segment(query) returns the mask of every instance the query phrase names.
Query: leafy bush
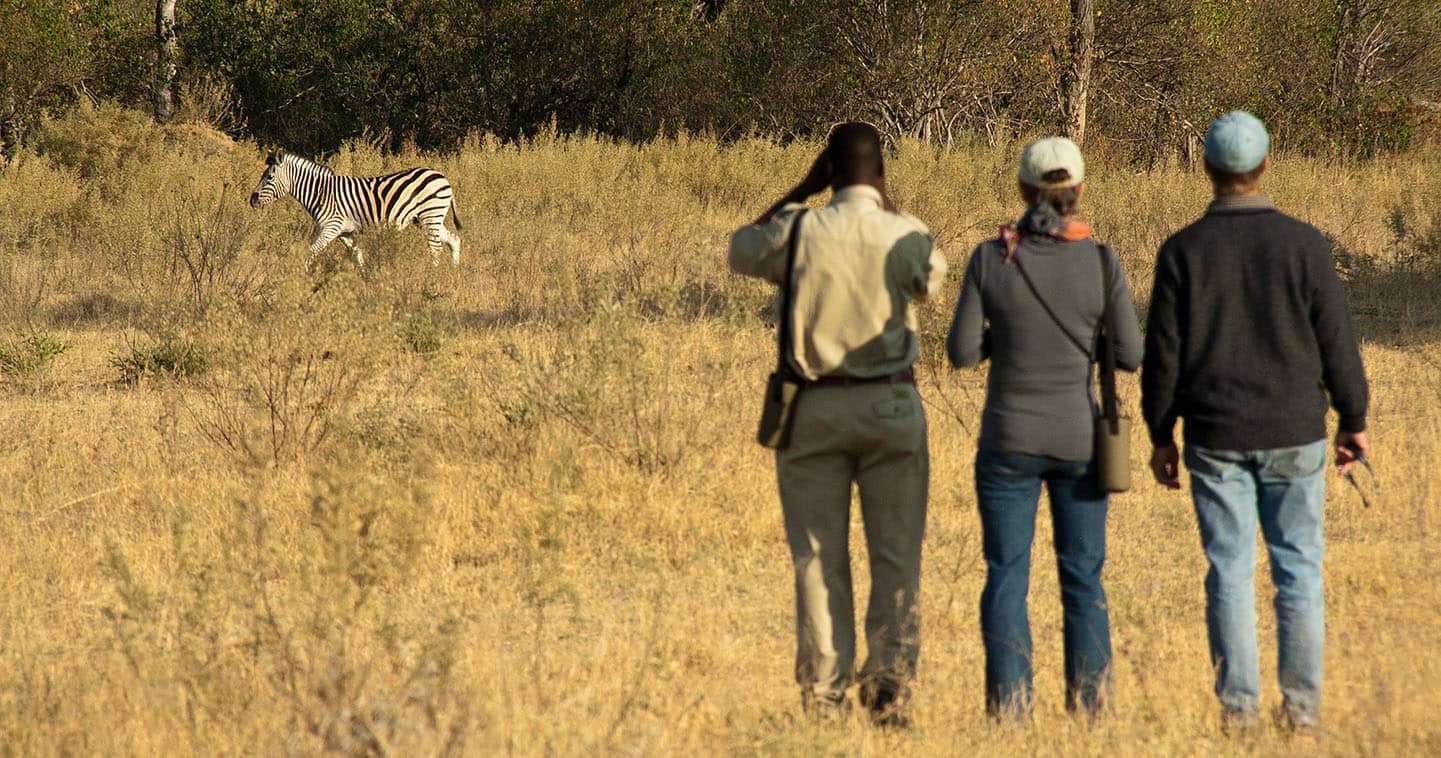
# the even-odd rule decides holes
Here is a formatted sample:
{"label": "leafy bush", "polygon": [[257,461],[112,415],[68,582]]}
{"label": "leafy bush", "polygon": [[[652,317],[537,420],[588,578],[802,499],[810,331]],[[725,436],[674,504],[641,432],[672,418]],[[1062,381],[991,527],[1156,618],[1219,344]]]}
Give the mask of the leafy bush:
{"label": "leafy bush", "polygon": [[165,334],[149,344],[129,344],[125,350],[113,353],[110,360],[111,365],[120,372],[120,381],[124,383],[135,383],[146,377],[182,378],[200,375],[208,365],[205,353],[193,340],[172,334]]}
{"label": "leafy bush", "polygon": [[25,378],[32,377],[49,366],[53,359],[67,350],[69,346],[47,331],[32,327],[28,334],[22,334],[0,344],[0,373],[16,378]]}
{"label": "leafy bush", "polygon": [[236,144],[227,134],[194,121],[161,127],[146,112],[108,103],[93,106],[83,100],[80,105],[61,116],[42,123],[34,140],[36,152],[50,159],[53,163],[76,170],[83,178],[92,179],[111,175],[137,161],[152,160],[168,153],[208,159],[227,156],[238,148]]}
{"label": "leafy bush", "polygon": [[145,113],[108,104],[95,107],[83,100],[80,105],[62,117],[42,124],[35,141],[36,151],[60,165],[77,170],[83,178],[93,178],[114,173],[131,161],[149,156],[160,145],[160,133]]}
{"label": "leafy bush", "polygon": [[423,354],[434,353],[440,349],[442,341],[441,330],[430,311],[412,313],[408,316],[404,329],[404,336],[406,343],[414,352]]}

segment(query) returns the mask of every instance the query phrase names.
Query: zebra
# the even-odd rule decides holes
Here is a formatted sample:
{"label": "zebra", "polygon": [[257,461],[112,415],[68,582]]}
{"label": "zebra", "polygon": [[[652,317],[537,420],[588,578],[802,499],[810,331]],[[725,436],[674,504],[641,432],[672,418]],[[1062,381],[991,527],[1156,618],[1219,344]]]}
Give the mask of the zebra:
{"label": "zebra", "polygon": [[378,177],[352,177],[337,174],[327,167],[306,158],[283,151],[274,151],[267,158],[267,166],[250,198],[252,208],[262,208],[284,194],[292,197],[308,211],[316,224],[305,262],[307,269],[311,269],[315,256],[338,237],[354,256],[358,268],[364,270],[364,256],[353,237],[368,227],[385,224],[401,230],[414,221],[425,230],[433,265],[438,265],[442,245],[449,247],[453,267],[459,265],[460,237],[446,228],[444,222],[448,212],[453,216],[457,230],[463,228],[454,205],[452,188],[448,180],[438,171],[419,167]]}

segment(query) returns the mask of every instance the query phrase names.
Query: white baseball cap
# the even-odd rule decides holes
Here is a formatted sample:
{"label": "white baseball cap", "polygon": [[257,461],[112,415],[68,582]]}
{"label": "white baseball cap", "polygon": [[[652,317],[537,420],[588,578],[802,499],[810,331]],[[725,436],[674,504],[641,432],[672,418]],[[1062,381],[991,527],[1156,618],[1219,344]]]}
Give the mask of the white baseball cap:
{"label": "white baseball cap", "polygon": [[[1057,189],[1077,186],[1085,180],[1085,164],[1079,148],[1074,142],[1064,137],[1048,137],[1030,143],[1024,150],[1020,161],[1019,180],[1028,186],[1039,189]],[[1064,170],[1067,174],[1065,178],[1047,181],[1044,175],[1058,170]]]}

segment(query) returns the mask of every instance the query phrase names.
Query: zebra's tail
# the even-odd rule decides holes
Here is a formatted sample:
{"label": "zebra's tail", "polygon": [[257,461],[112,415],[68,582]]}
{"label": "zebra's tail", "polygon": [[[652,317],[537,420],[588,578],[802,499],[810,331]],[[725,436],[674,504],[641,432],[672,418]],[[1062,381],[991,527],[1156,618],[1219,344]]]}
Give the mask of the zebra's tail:
{"label": "zebra's tail", "polygon": [[457,204],[452,200],[450,207],[451,214],[457,230],[463,230],[463,225],[459,217]]}

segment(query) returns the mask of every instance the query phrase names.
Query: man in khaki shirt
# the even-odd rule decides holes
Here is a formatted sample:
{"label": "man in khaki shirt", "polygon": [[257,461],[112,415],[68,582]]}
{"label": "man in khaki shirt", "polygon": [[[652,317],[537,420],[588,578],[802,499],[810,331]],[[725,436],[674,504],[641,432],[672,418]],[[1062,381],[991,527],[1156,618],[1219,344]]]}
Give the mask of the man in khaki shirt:
{"label": "man in khaki shirt", "polygon": [[794,559],[797,602],[797,677],[806,711],[821,715],[845,712],[855,652],[848,532],[852,482],[858,484],[873,585],[865,622],[869,656],[860,673],[860,701],[879,725],[905,725],[904,706],[917,661],[919,625],[917,599],[929,475],[925,417],[911,368],[919,353],[912,304],[936,293],[944,278],[947,263],[933,248],[930,232],[918,219],[895,211],[886,194],[880,135],[868,124],[850,123],[833,129],[828,145],[805,179],[750,226],[739,229],[731,238],[729,260],[732,270],[780,284],[785,280],[787,242],[806,199],[829,186],[834,192],[829,206],[805,213],[799,229],[792,280],[792,344],[788,359],[807,383],[797,402],[790,445],[775,455],[787,539]]}

